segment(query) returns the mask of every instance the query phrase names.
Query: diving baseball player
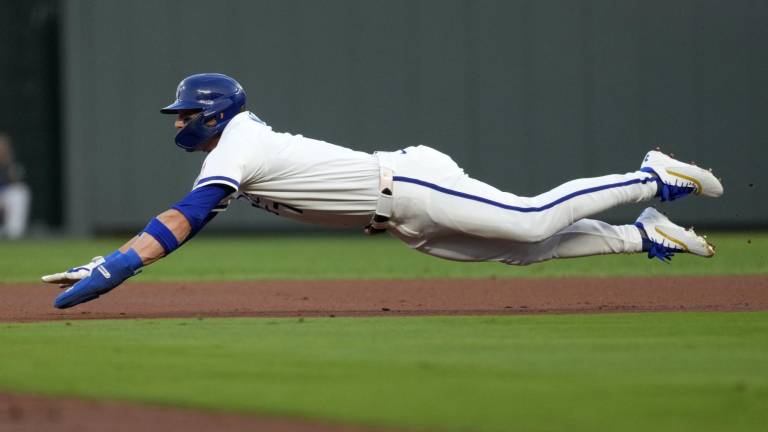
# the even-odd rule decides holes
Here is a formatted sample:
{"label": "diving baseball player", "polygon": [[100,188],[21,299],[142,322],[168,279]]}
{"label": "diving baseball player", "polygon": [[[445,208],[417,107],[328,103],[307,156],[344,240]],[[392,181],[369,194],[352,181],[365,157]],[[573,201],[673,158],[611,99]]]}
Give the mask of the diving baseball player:
{"label": "diving baseball player", "polygon": [[653,208],[647,208],[634,223],[618,226],[587,218],[602,211],[626,203],[642,202],[657,198],[667,202],[691,195],[718,197],[724,192],[721,183],[710,171],[674,159],[658,151],[648,152],[637,171],[571,181],[535,197],[519,197],[469,177],[449,156],[424,145],[388,152],[365,153],[297,135],[276,132],[246,108],[246,94],[238,82],[226,75],[209,73],[189,76],[178,85],[175,101],[160,112],[176,115],[176,144],[187,151],[202,151],[208,153],[190,194],[151,220],[140,233],[110,255],[64,272],[45,276],[41,279],[69,288],[55,299],[56,308],[69,308],[107,293],[144,267],[169,254],[189,240],[234,199],[244,199],[268,212],[306,222],[361,229],[371,233],[387,231],[418,251],[446,259],[462,261],[492,261],[522,265],[553,259],[605,254],[645,252],[664,261],[681,251],[709,258],[716,251],[704,238],[675,224]]}

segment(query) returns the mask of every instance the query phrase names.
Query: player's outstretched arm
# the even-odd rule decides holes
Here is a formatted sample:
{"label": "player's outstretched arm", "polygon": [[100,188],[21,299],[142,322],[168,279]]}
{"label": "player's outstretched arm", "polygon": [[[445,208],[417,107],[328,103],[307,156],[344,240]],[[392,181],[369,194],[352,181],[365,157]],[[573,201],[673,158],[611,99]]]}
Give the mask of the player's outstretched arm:
{"label": "player's outstretched arm", "polygon": [[[148,265],[169,254],[193,236],[215,216],[213,210],[220,202],[234,191],[231,187],[215,184],[196,189],[170,209],[153,218],[140,234],[133,238],[112,254],[70,271],[42,277],[45,282],[59,283],[66,287],[68,282],[75,284],[55,299],[54,306],[58,308],[68,308],[97,298],[113,289],[129,278],[138,273],[142,267]],[[82,278],[74,283],[75,277]]]}
{"label": "player's outstretched arm", "polygon": [[190,226],[184,215],[176,210],[172,209],[159,215],[150,222],[142,233],[132,239],[116,251],[100,260],[96,261],[89,274],[57,297],[53,305],[58,308],[68,308],[97,298],[101,295],[105,294],[139,272],[142,267],[156,261],[166,255],[166,244],[172,244],[174,249],[187,238],[191,231]]}

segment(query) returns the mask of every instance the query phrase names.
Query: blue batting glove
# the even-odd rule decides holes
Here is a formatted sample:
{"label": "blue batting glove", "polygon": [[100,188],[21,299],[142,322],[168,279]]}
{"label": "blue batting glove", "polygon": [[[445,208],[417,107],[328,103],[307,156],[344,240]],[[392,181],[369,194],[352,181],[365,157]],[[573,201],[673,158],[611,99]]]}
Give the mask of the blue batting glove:
{"label": "blue batting glove", "polygon": [[114,253],[106,258],[104,262],[91,271],[90,275],[75,284],[57,297],[54,303],[55,308],[64,309],[95,299],[116,287],[130,277],[136,274],[143,264],[140,257],[132,248],[125,253]]}

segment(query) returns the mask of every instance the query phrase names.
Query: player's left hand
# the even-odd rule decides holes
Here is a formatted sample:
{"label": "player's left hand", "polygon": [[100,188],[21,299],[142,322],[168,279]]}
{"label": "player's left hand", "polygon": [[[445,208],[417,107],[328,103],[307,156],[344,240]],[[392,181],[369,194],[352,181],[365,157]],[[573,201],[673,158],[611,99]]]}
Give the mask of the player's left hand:
{"label": "player's left hand", "polygon": [[76,283],[57,297],[54,303],[55,308],[65,309],[95,299],[116,287],[130,277],[138,273],[143,264],[141,258],[132,248],[125,253],[114,253],[106,258],[91,271],[89,275]]}

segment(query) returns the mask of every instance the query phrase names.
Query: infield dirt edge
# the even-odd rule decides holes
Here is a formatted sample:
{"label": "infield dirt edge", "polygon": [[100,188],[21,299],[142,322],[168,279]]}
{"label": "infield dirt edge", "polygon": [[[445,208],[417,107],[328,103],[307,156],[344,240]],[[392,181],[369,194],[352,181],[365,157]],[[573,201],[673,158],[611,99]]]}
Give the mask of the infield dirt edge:
{"label": "infield dirt edge", "polygon": [[85,319],[216,317],[402,316],[435,315],[494,315],[550,313],[650,312],[655,311],[737,311],[768,310],[768,276],[730,276],[643,278],[555,278],[485,279],[364,280],[204,282],[128,283],[99,299],[70,309],[59,310],[52,307],[53,300],[60,291],[57,287],[43,284],[0,284],[0,322],[22,322]]}

